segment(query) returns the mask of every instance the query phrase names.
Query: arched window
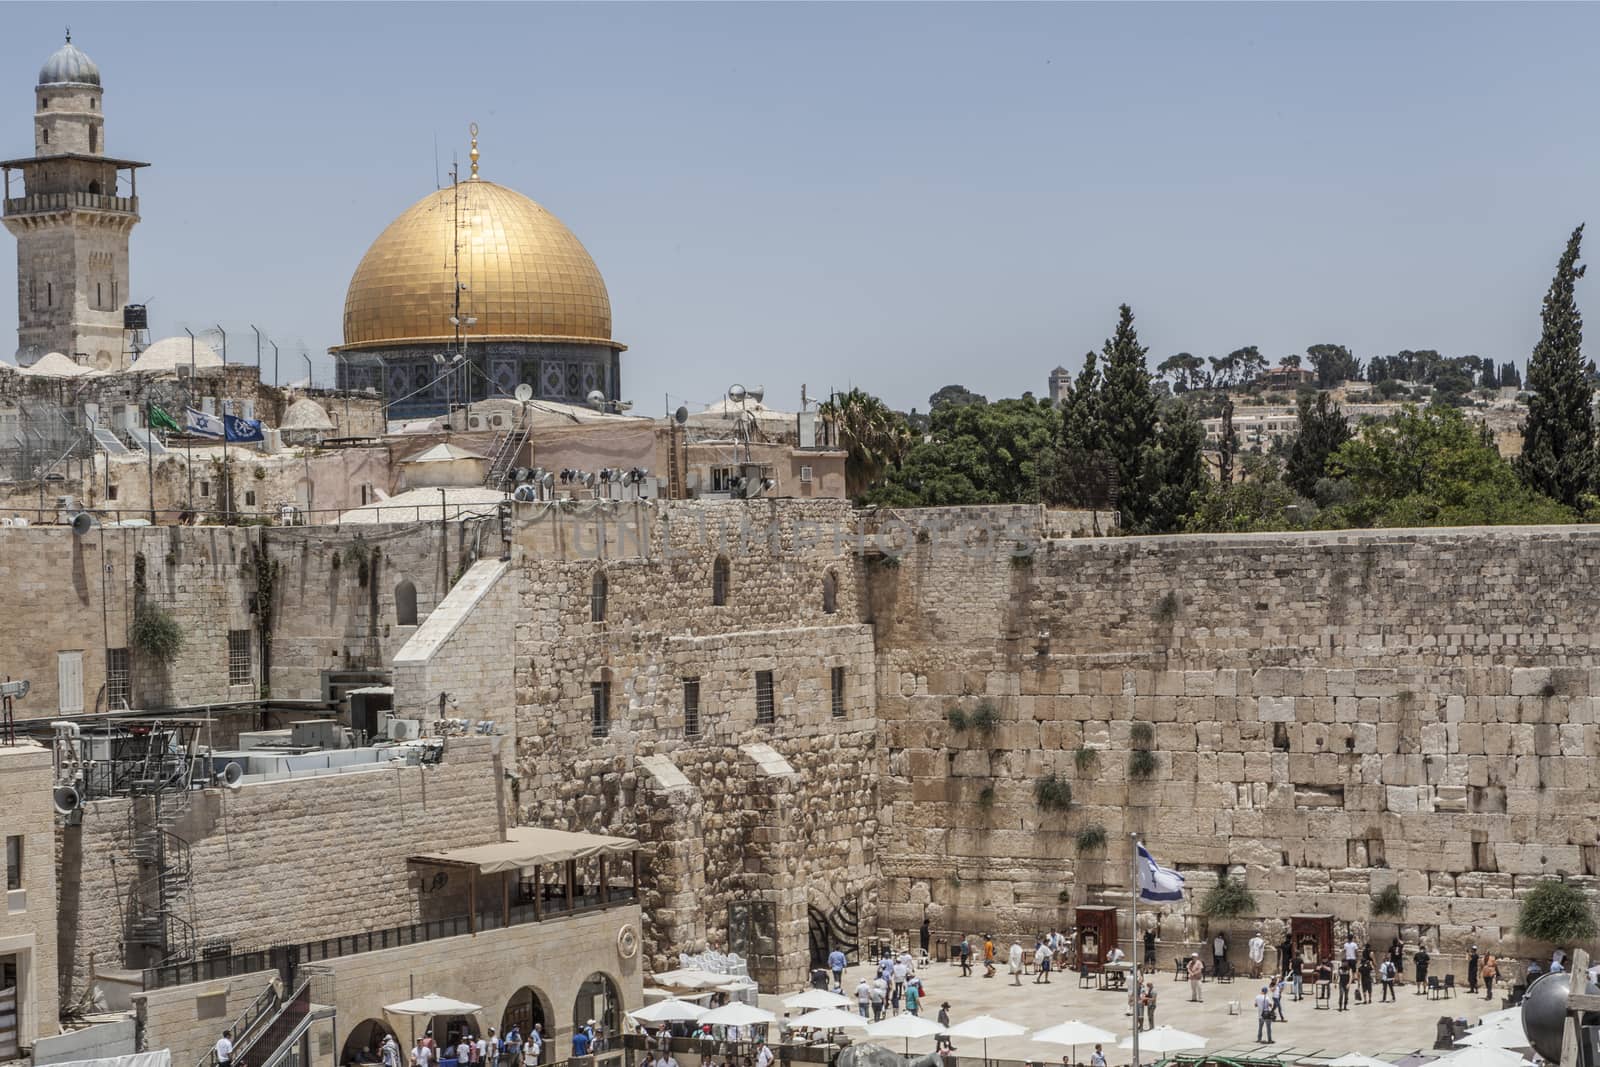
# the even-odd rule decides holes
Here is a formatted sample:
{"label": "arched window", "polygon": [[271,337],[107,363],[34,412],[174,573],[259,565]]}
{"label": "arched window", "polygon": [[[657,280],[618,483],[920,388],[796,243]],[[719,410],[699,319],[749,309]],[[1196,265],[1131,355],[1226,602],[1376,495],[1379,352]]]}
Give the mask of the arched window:
{"label": "arched window", "polygon": [[415,586],[408,580],[402,580],[395,588],[394,592],[396,613],[396,620],[398,625],[417,625],[417,600]]}
{"label": "arched window", "polygon": [[824,575],[822,591],[822,608],[825,614],[837,613],[837,576],[832,570]]}
{"label": "arched window", "polygon": [[102,187],[99,181],[90,181],[88,188],[89,192],[94,195],[99,195],[102,191]]}
{"label": "arched window", "polygon": [[712,589],[713,605],[720,606],[726,605],[729,587],[729,563],[726,557],[718,556],[713,564]]}
{"label": "arched window", "polygon": [[596,572],[593,578],[591,590],[591,622],[602,622],[606,621],[608,586],[608,581],[604,572]]}

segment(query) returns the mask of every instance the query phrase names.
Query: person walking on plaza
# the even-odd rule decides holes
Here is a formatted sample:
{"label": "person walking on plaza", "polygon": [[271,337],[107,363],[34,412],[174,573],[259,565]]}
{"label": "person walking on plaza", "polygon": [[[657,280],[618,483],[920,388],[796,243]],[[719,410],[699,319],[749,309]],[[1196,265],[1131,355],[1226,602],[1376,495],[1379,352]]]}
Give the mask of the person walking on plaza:
{"label": "person walking on plaza", "polygon": [[919,940],[922,960],[927,960],[929,956],[931,937],[931,929],[928,917],[924,915],[919,932]]}
{"label": "person walking on plaza", "polygon": [[1157,990],[1153,980],[1146,980],[1142,1000],[1144,1009],[1145,1029],[1150,1030],[1154,1029],[1156,1025]]}
{"label": "person walking on plaza", "polygon": [[1294,957],[1293,945],[1289,934],[1286,932],[1283,940],[1278,947],[1279,963],[1278,967],[1279,973],[1288,973],[1291,961]]}
{"label": "person walking on plaza", "polygon": [[961,976],[967,977],[972,975],[972,947],[970,939],[964,934],[958,949],[961,971]]}
{"label": "person walking on plaza", "polygon": [[1418,996],[1426,993],[1427,975],[1430,958],[1425,946],[1419,943],[1419,947],[1414,957],[1417,990],[1415,991]]}
{"label": "person walking on plaza", "polygon": [[1298,1002],[1303,999],[1303,985],[1304,981],[1303,970],[1304,961],[1296,957],[1291,957],[1289,963],[1292,993],[1294,1001]]}
{"label": "person walking on plaza", "polygon": [[1363,954],[1358,967],[1358,972],[1360,984],[1360,1003],[1368,1005],[1372,1002],[1373,983],[1374,977],[1372,960],[1370,954]]}
{"label": "person walking on plaza", "polygon": [[1013,977],[1013,985],[1021,986],[1021,978],[1023,971],[1023,950],[1020,943],[1014,942],[1008,951],[1008,968]]}
{"label": "person walking on plaza", "polygon": [[1191,991],[1190,1002],[1202,1002],[1201,987],[1203,976],[1203,966],[1200,961],[1198,952],[1192,953],[1187,968],[1187,976]]}
{"label": "person walking on plaza", "polygon": [[855,992],[860,1014],[864,1018],[870,1018],[871,987],[868,979],[864,977],[858,983]]}
{"label": "person walking on plaza", "polygon": [[937,1021],[940,1026],[946,1027],[950,1027],[950,1003],[947,1001],[941,1003],[939,1011],[937,1015]]}
{"label": "person walking on plaza", "polygon": [[1353,936],[1348,935],[1342,947],[1342,958],[1345,966],[1354,971],[1358,958],[1359,948]]}
{"label": "person walking on plaza", "polygon": [[1381,1002],[1390,1002],[1395,1000],[1395,967],[1393,961],[1386,957],[1379,966],[1379,979],[1382,987]]}
{"label": "person walking on plaza", "polygon": [[1143,966],[1153,968],[1156,964],[1157,931],[1153,926],[1143,933]]}
{"label": "person walking on plaza", "polygon": [[1103,1051],[1102,1045],[1096,1044],[1090,1059],[1090,1067],[1106,1067],[1106,1058]]}
{"label": "person walking on plaza", "polygon": [[908,979],[905,988],[904,995],[905,1009],[908,1014],[917,1017],[920,1013],[921,989],[921,980],[913,976]]}
{"label": "person walking on plaza", "polygon": [[984,954],[985,978],[991,978],[995,976],[995,947],[992,935],[984,934],[983,950]]}
{"label": "person walking on plaza", "polygon": [[1220,930],[1213,939],[1212,950],[1214,963],[1213,972],[1214,977],[1220,979],[1224,973],[1223,969],[1226,961],[1227,941],[1225,936]]}
{"label": "person walking on plaza", "polygon": [[1352,976],[1351,965],[1345,964],[1338,969],[1339,1000],[1337,1010],[1342,1012],[1348,1010],[1349,998],[1349,988]]}
{"label": "person walking on plaza", "polygon": [[[1254,1002],[1258,1021],[1258,1025],[1256,1041],[1260,1043],[1273,1043],[1272,1030],[1274,1011],[1268,988],[1264,985]],[[1263,1040],[1263,1029],[1266,1033]]]}
{"label": "person walking on plaza", "polygon": [[888,988],[886,981],[880,975],[873,980],[870,986],[870,999],[874,1021],[882,1021],[885,1003],[887,998]]}
{"label": "person walking on plaza", "polygon": [[1274,976],[1270,983],[1270,988],[1274,1011],[1278,1021],[1283,1022],[1287,1021],[1282,1008],[1282,998],[1284,983],[1281,976]]}
{"label": "person walking on plaza", "polygon": [[1467,964],[1467,991],[1473,994],[1477,992],[1480,963],[1478,948],[1474,943],[1470,948]]}
{"label": "person walking on plaza", "polygon": [[832,987],[834,992],[842,992],[842,979],[847,960],[845,955],[840,949],[836,948],[829,954],[828,965],[832,975],[833,982]]}
{"label": "person walking on plaza", "polygon": [[1264,959],[1266,944],[1261,932],[1257,930],[1249,941],[1247,949],[1251,970],[1251,979],[1260,980]]}
{"label": "person walking on plaza", "polygon": [[1495,980],[1498,976],[1498,960],[1491,951],[1485,955],[1481,973],[1484,984],[1486,1001],[1493,999],[1493,987]]}

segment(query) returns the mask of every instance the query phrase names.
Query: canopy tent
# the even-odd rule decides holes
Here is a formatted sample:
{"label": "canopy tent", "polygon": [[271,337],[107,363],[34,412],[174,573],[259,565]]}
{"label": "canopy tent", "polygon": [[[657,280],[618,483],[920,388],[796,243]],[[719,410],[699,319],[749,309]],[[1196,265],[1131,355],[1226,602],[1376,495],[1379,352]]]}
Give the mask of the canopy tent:
{"label": "canopy tent", "polygon": [[654,975],[655,981],[664,986],[693,989],[715,988],[735,982],[740,976],[718,973],[696,968],[681,968]]}
{"label": "canopy tent", "polygon": [[1031,1041],[1071,1046],[1071,1061],[1077,1063],[1075,1047],[1079,1044],[1102,1044],[1116,1041],[1116,1034],[1077,1020],[1071,1020],[1034,1032]]}
{"label": "canopy tent", "polygon": [[410,1016],[467,1015],[481,1011],[481,1005],[473,1004],[430,993],[423,996],[385,1006],[383,1010],[394,1014]]}
{"label": "canopy tent", "polygon": [[821,1008],[784,1021],[788,1028],[808,1028],[826,1030],[849,1029],[865,1029],[870,1022],[857,1013],[844,1011],[837,1008]]}
{"label": "canopy tent", "polygon": [[[409,862],[423,865],[474,868],[482,875],[517,871],[535,866],[604,856],[632,854],[640,847],[637,840],[537,827],[514,827],[508,829],[506,841],[411,856]],[[719,976],[719,980],[726,981],[729,976]]]}
{"label": "canopy tent", "polygon": [[987,1015],[981,1014],[948,1028],[947,1033],[951,1038],[971,1038],[981,1040],[983,1044],[984,1058],[987,1063],[987,1041],[992,1038],[1019,1036],[1027,1032],[1026,1027]]}
{"label": "canopy tent", "polygon": [[1524,1067],[1528,1062],[1518,1053],[1501,1048],[1478,1046],[1463,1048],[1439,1058],[1431,1067]]}

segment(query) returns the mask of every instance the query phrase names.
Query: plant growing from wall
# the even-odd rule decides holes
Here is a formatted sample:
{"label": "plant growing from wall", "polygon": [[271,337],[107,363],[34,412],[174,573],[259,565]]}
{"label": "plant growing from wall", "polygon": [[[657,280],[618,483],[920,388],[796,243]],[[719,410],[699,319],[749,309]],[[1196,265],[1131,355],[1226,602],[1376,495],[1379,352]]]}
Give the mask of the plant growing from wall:
{"label": "plant growing from wall", "polygon": [[280,563],[266,554],[265,531],[261,531],[255,550],[245,568],[254,577],[256,587],[254,601],[256,627],[261,653],[261,699],[270,698],[271,641],[275,604],[275,588],[280,572]]}
{"label": "plant growing from wall", "polygon": [[1404,901],[1397,884],[1391,883],[1372,896],[1371,905],[1371,913],[1375,916],[1400,918],[1403,913]]}
{"label": "plant growing from wall", "polygon": [[999,711],[994,703],[987,699],[980,701],[969,715],[967,720],[970,728],[978,732],[987,734],[993,731],[1000,721]]}
{"label": "plant growing from wall", "polygon": [[1080,774],[1086,774],[1094,770],[1098,766],[1099,754],[1097,750],[1085,745],[1077,748],[1074,755],[1075,766]]}
{"label": "plant growing from wall", "polygon": [[1153,609],[1153,613],[1158,622],[1165,624],[1170,623],[1176,619],[1180,606],[1180,601],[1176,592],[1169,590],[1158,599]]}
{"label": "plant growing from wall", "polygon": [[1217,919],[1237,918],[1254,912],[1256,908],[1255,898],[1242,879],[1225,876],[1203,898],[1200,905],[1200,913],[1208,918]]}
{"label": "plant growing from wall", "polygon": [[184,643],[184,636],[181,628],[171,613],[161,606],[142,601],[136,607],[129,634],[130,642],[140,653],[161,664],[169,664],[175,660]]}
{"label": "plant growing from wall", "polygon": [[965,731],[968,727],[967,717],[963,709],[957,704],[952,704],[947,708],[946,719],[950,726],[958,732]]}
{"label": "plant growing from wall", "polygon": [[996,795],[996,791],[993,785],[991,784],[983,787],[978,794],[978,804],[981,810],[988,811],[993,807]]}
{"label": "plant growing from wall", "polygon": [[1154,736],[1151,724],[1144,722],[1136,722],[1130,725],[1130,743],[1134,749],[1149,749],[1153,743]]}
{"label": "plant growing from wall", "polygon": [[1065,811],[1070,807],[1072,798],[1070,783],[1054,774],[1036,780],[1034,792],[1036,804],[1045,811]]}
{"label": "plant growing from wall", "polygon": [[1096,824],[1091,824],[1078,830],[1075,839],[1076,851],[1080,854],[1105,848],[1107,840],[1107,834],[1103,826]]}
{"label": "plant growing from wall", "polygon": [[1519,911],[1517,931],[1522,937],[1553,944],[1567,944],[1590,941],[1596,937],[1597,927],[1594,912],[1586,895],[1579,887],[1563,880],[1547,879],[1538,882],[1523,899]]}
{"label": "plant growing from wall", "polygon": [[1130,778],[1142,781],[1153,777],[1159,765],[1158,757],[1152,752],[1146,749],[1136,749],[1129,754],[1128,773]]}
{"label": "plant growing from wall", "polygon": [[1010,564],[1012,568],[1021,570],[1026,569],[1032,566],[1035,558],[1034,552],[1030,549],[1023,551],[1017,551],[1012,553],[1009,558]]}

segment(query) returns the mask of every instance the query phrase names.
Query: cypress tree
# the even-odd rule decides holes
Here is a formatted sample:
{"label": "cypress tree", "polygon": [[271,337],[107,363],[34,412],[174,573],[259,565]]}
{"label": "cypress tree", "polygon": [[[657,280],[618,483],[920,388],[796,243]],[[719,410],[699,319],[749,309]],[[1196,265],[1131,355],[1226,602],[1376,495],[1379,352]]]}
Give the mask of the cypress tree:
{"label": "cypress tree", "polygon": [[1290,449],[1284,480],[1298,495],[1309,498],[1313,496],[1316,482],[1325,476],[1328,457],[1352,437],[1343,409],[1329,401],[1329,393],[1318,393],[1314,404],[1307,395],[1300,398],[1298,406],[1298,431]]}
{"label": "cypress tree", "polygon": [[1154,455],[1160,414],[1146,365],[1146,349],[1139,344],[1131,308],[1125,304],[1120,307],[1119,323],[1113,336],[1102,346],[1105,363],[1102,410],[1108,451],[1118,470],[1121,510],[1126,527],[1136,530],[1144,529],[1151,518],[1154,500],[1161,484],[1162,473],[1159,457]]}
{"label": "cypress tree", "polygon": [[1530,358],[1525,381],[1530,395],[1528,417],[1523,426],[1523,450],[1516,466],[1525,484],[1571,508],[1578,505],[1579,497],[1591,489],[1595,464],[1595,429],[1591,404],[1593,388],[1585,372],[1582,354],[1582,319],[1575,302],[1575,282],[1584,276],[1586,267],[1578,263],[1584,226],[1580,224],[1571,234],[1543,303],[1541,337]]}

